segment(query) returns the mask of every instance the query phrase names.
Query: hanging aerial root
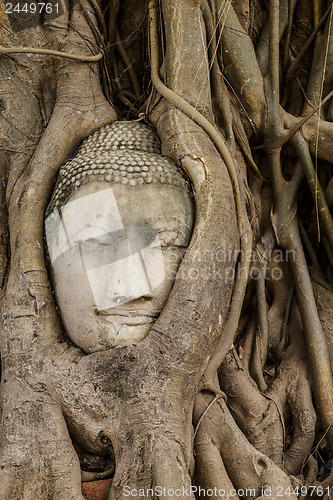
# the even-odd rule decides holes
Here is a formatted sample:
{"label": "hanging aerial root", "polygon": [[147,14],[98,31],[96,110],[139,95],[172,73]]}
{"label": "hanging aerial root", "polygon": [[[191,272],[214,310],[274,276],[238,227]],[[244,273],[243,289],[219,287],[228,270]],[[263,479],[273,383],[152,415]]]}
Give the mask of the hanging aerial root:
{"label": "hanging aerial root", "polygon": [[[244,218],[240,189],[236,170],[233,159],[222,137],[216,128],[196,109],[173,91],[163,84],[159,76],[159,45],[157,23],[156,0],[150,0],[149,6],[150,18],[151,73],[152,81],[157,91],[167,100],[197,123],[209,136],[215,145],[226,165],[231,181],[234,193],[237,221],[240,238],[240,256],[239,267],[241,271],[237,276],[231,306],[226,324],[223,330],[224,335],[220,345],[216,348],[214,358],[210,363],[209,369],[206,373],[201,389],[211,390],[213,393],[221,395],[217,382],[216,372],[222,361],[225,355],[231,348],[237,327],[246,288],[249,270],[252,246],[252,232],[248,220]],[[243,275],[239,278],[239,274]]]}
{"label": "hanging aerial root", "polygon": [[230,102],[225,86],[217,57],[216,30],[216,26],[214,26],[212,15],[207,0],[201,0],[201,6],[206,29],[208,45],[207,43],[209,59],[210,57],[210,71],[212,92],[213,102],[217,112],[217,116],[221,116],[220,123],[225,133],[228,142],[231,149],[235,151],[235,138],[233,132],[233,120]]}
{"label": "hanging aerial root", "polygon": [[82,56],[65,52],[58,51],[54,50],[30,47],[0,47],[0,56],[6,55],[17,54],[30,54],[47,55],[69,59],[82,62],[97,62],[102,59],[103,55],[101,52],[95,55],[91,56]]}
{"label": "hanging aerial root", "polygon": [[[280,138],[283,130],[279,97],[279,0],[271,0],[269,17],[270,33],[269,51],[270,57],[268,81],[267,85],[268,123],[265,140],[265,148],[268,159],[274,196],[274,211],[271,215],[271,221],[278,244],[286,250],[292,252],[293,257],[290,262],[295,286],[295,290],[304,328],[304,332],[315,397],[320,413],[324,429],[328,431],[328,439],[331,449],[333,449],[333,380],[330,367],[325,336],[320,321],[303,248],[300,238],[296,216],[296,195],[303,173],[298,164],[290,183],[284,179],[281,167],[281,147]],[[300,148],[298,153],[303,163],[305,159],[303,148]],[[326,222],[330,224],[327,217]]]}
{"label": "hanging aerial root", "polygon": [[121,38],[118,29],[116,29],[116,46],[123,61],[125,65],[125,70],[128,71],[129,77],[131,82],[135,97],[137,100],[141,98],[142,92],[138,79],[138,78],[134,69],[133,64],[130,60],[129,56]]}
{"label": "hanging aerial root", "polygon": [[314,200],[319,212],[319,218],[325,232],[325,235],[333,249],[333,223],[331,214],[326,201],[325,195],[318,178],[310,155],[308,145],[307,143],[300,133],[297,133],[293,138],[292,142],[298,154]]}
{"label": "hanging aerial root", "polygon": [[152,81],[157,91],[167,100],[173,105],[179,109],[201,127],[209,136],[218,150],[227,167],[233,187],[235,200],[238,227],[241,237],[244,233],[244,229],[243,212],[238,178],[233,159],[222,137],[216,128],[195,108],[163,83],[159,76],[159,45],[157,23],[156,0],[150,0],[149,6],[150,18],[150,38],[151,60],[151,73]]}
{"label": "hanging aerial root", "polygon": [[[214,399],[212,401],[207,407],[199,419],[194,432],[194,436],[193,438],[195,441],[195,439],[201,423],[206,414],[214,403],[223,396],[219,396],[215,395]],[[225,395],[224,399],[226,400],[227,398]]]}
{"label": "hanging aerial root", "polygon": [[304,56],[306,52],[314,40],[317,34],[322,26],[326,20],[329,14],[332,7],[330,4],[328,8],[324,14],[303,46],[300,51],[292,62],[287,72],[286,77],[287,82],[291,80],[295,75],[299,67],[300,62]]}
{"label": "hanging aerial root", "polygon": [[286,69],[289,61],[289,54],[290,38],[292,29],[294,12],[297,2],[297,0],[289,0],[288,9],[288,23],[287,27],[285,45],[284,49],[283,62],[283,68]]}

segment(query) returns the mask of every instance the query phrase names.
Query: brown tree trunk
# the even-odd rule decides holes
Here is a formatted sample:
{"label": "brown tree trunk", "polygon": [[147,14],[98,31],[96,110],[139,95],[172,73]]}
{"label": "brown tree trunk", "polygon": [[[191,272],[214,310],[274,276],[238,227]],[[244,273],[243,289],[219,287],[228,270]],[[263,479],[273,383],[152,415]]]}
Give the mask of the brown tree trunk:
{"label": "brown tree trunk", "polygon": [[[295,5],[272,0],[266,9],[253,1],[163,0],[135,5],[129,0],[104,2],[82,1],[67,6],[60,16],[29,14],[29,28],[20,29],[20,13],[8,14],[2,3],[0,42],[1,101],[0,274],[2,321],[1,337],[1,389],[0,500],[82,499],[80,466],[88,459],[115,465],[110,500],[134,496],[173,498],[177,496],[199,497],[196,488],[214,489],[213,498],[228,497],[286,497],[310,494],[309,486],[329,488],[333,430],[332,374],[330,369],[332,304],[333,226],[329,208],[333,134],[330,98],[320,107],[322,99],[331,91],[332,9],[323,20],[317,37],[310,35],[318,16],[306,1]],[[84,138],[105,125],[120,119],[144,119],[153,126],[161,143],[162,154],[172,159],[191,183],[195,202],[195,227],[166,306],[145,338],[136,344],[86,355],[69,341],[59,317],[45,260],[44,215],[60,168]],[[311,115],[306,120],[296,112],[298,65],[302,67],[303,86],[309,94],[299,108]],[[321,447],[323,474],[316,478],[313,473],[315,458],[308,459],[313,446]],[[298,39],[316,39],[303,56]]]}

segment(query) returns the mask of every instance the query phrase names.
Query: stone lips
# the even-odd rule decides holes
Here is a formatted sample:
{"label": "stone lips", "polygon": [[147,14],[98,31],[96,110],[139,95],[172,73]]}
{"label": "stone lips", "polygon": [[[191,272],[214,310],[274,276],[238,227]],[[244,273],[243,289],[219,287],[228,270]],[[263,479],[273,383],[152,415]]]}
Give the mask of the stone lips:
{"label": "stone lips", "polygon": [[47,210],[46,217],[53,211],[64,205],[76,189],[93,181],[120,184],[127,184],[131,186],[142,184],[158,183],[175,185],[186,190],[187,184],[173,161],[161,155],[159,143],[153,130],[145,124],[131,121],[132,122],[115,122],[99,129],[82,142],[75,156],[61,168],[59,174],[53,195]]}

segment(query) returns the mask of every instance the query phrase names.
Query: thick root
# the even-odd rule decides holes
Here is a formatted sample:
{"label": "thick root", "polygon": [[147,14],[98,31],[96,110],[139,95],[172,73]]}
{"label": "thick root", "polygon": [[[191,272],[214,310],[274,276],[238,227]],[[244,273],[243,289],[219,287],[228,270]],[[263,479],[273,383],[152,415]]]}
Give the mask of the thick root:
{"label": "thick root", "polygon": [[[229,477],[236,491],[244,497],[260,497],[272,499],[293,498],[290,494],[292,487],[291,482],[287,475],[268,458],[253,447],[235,424],[225,402],[220,398],[209,410],[202,421],[197,433],[196,443],[206,442],[210,438],[216,444]],[[199,394],[196,400],[195,411],[195,422],[199,418],[211,400],[211,396]],[[210,487],[214,488],[214,483]],[[210,460],[214,459],[211,455]]]}

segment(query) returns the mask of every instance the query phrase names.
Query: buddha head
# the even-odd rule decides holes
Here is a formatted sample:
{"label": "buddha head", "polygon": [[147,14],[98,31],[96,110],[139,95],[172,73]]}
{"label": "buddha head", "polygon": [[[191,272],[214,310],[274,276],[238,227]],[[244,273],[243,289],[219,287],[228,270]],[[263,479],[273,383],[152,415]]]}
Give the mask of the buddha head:
{"label": "buddha head", "polygon": [[182,258],[191,237],[193,225],[193,202],[189,187],[173,162],[160,154],[159,145],[154,133],[148,126],[135,122],[117,122],[98,130],[84,141],[73,158],[62,167],[46,214],[45,227],[50,266],[50,275],[56,300],[66,332],[71,341],[88,354],[113,347],[119,347],[135,343],[145,338],[164,307],[172,287]]}

